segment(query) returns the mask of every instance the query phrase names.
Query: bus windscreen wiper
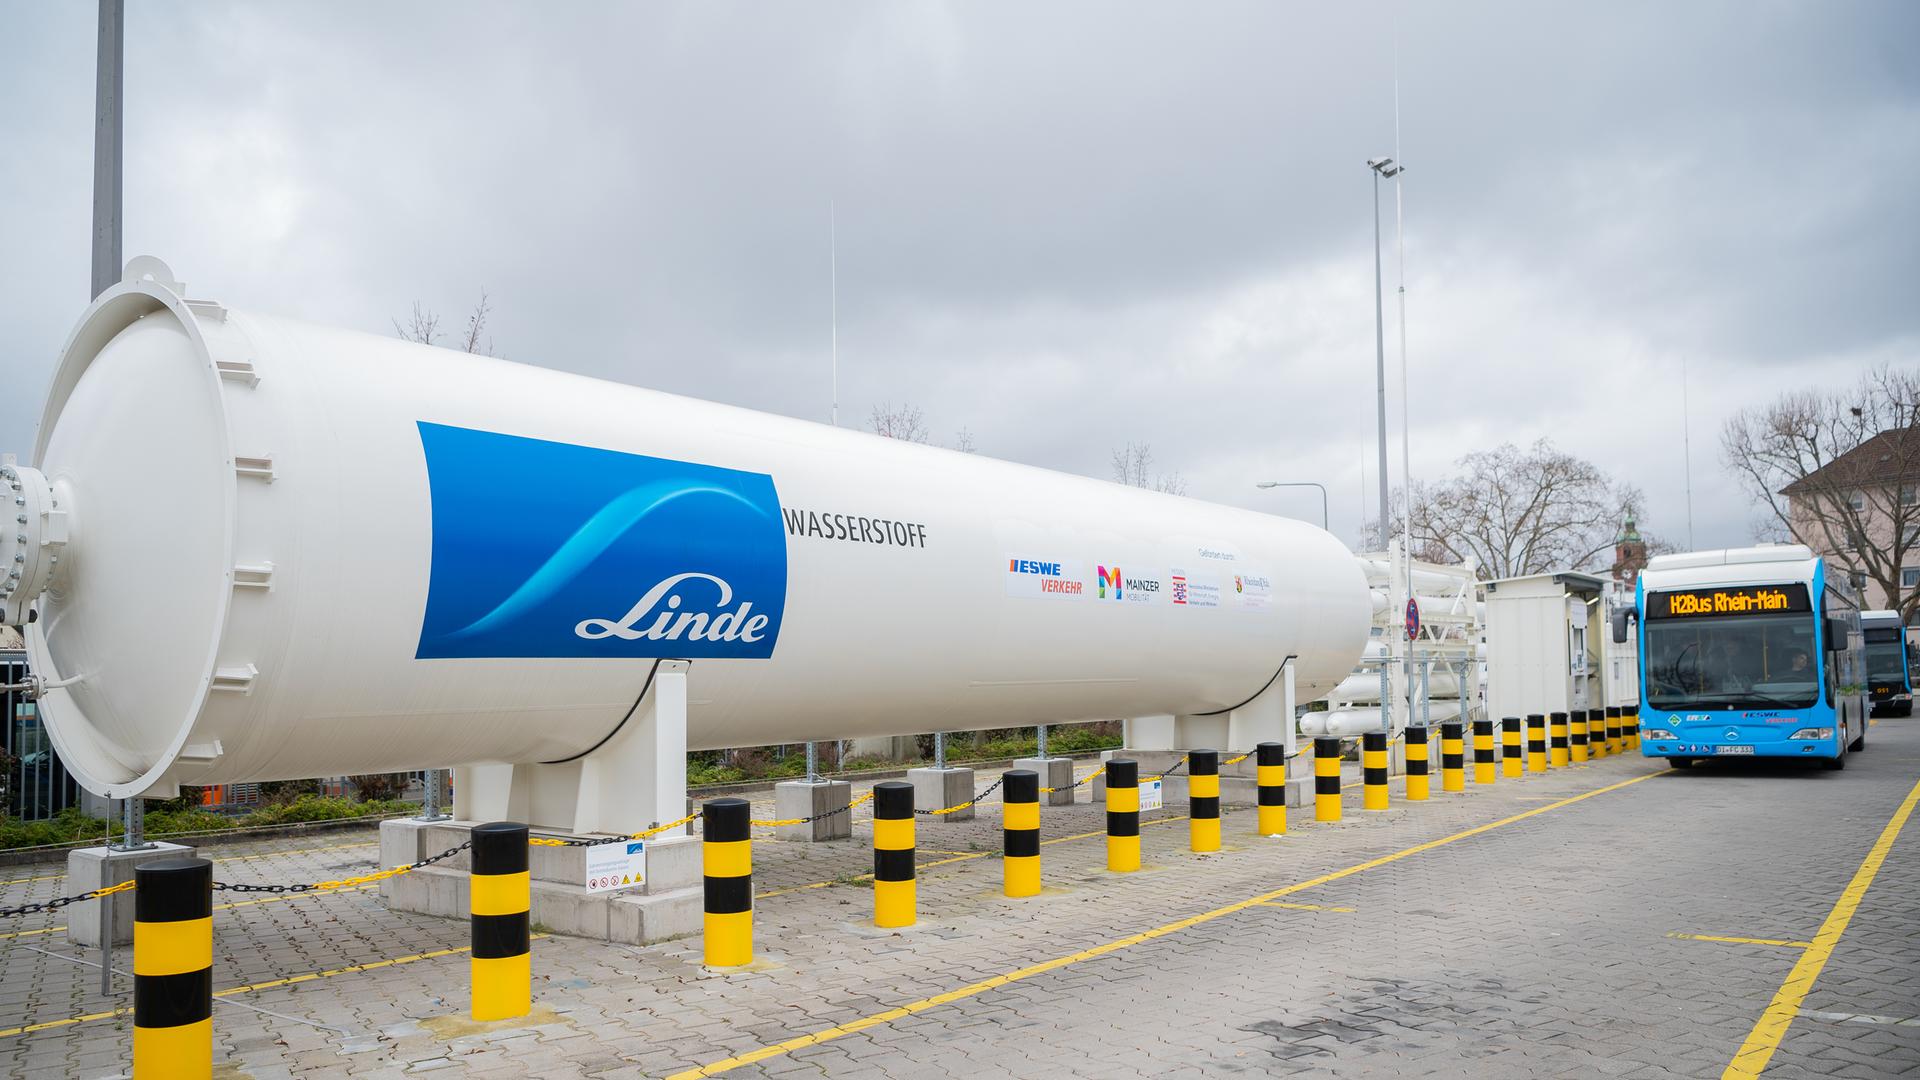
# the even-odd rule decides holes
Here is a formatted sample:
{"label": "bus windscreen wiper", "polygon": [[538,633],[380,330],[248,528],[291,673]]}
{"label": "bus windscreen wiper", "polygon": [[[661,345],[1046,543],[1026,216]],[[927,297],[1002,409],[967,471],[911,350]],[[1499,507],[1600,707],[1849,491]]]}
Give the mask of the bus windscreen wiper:
{"label": "bus windscreen wiper", "polygon": [[1805,708],[1812,702],[1806,699],[1788,699],[1749,690],[1744,693],[1743,697],[1747,700],[1754,700],[1780,707],[1789,708]]}

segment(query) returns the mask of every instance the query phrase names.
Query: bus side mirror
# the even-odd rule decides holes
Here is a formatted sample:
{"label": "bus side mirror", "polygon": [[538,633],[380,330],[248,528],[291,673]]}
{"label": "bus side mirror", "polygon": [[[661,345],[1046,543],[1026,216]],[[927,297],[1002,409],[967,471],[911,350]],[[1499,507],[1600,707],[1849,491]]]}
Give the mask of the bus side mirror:
{"label": "bus side mirror", "polygon": [[1612,639],[1615,644],[1624,644],[1629,641],[1628,628],[1629,611],[1623,609],[1612,613]]}
{"label": "bus side mirror", "polygon": [[1825,639],[1826,651],[1831,652],[1843,651],[1847,646],[1849,634],[1848,628],[1844,621],[1830,617],[1825,620]]}

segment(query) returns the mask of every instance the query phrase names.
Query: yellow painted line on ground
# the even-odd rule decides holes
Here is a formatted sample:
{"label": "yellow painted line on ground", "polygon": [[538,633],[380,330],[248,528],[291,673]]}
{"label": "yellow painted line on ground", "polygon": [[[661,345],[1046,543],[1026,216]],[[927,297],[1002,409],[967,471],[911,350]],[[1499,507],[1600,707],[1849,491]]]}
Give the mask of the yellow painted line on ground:
{"label": "yellow painted line on ground", "polygon": [[718,1075],[743,1066],[837,1039],[1064,967],[1104,956],[1285,897],[1537,816],[1668,773],[1647,773],[1396,852],[1146,931],[980,981],[878,1013],[676,1073],[668,1080],[681,1080]]}
{"label": "yellow painted line on ground", "polygon": [[1759,1077],[1778,1048],[1806,996],[1818,978],[1890,850],[1920,800],[1920,782],[1916,783],[1890,820],[1814,936],[1723,1073],[1723,1080]]}
{"label": "yellow painted line on ground", "polygon": [[4,940],[32,936],[66,930],[65,925],[0,934],[0,940]]}
{"label": "yellow painted line on ground", "polygon": [[[227,988],[213,993],[212,997],[221,998],[286,986],[342,975],[364,972],[467,953],[471,945],[437,950],[326,970],[306,973],[285,978]],[[10,1037],[124,1015],[132,1012],[131,1008],[122,1008],[0,1030],[0,1038]],[[530,934],[530,940],[539,940],[550,936],[543,933]]]}
{"label": "yellow painted line on ground", "polygon": [[0,887],[12,885],[36,882],[62,880],[67,876],[63,873],[12,879],[0,881]]}
{"label": "yellow painted line on ground", "polygon": [[51,1021],[33,1024],[7,1029],[0,1029],[0,1038],[8,1037],[114,1017],[132,1012],[131,1007],[109,1011],[93,1013]]}
{"label": "yellow painted line on ground", "polygon": [[1670,932],[1666,936],[1672,939],[1690,940],[1725,943],[1746,944],[1800,948],[1812,947],[1812,942],[1804,941],[1727,936],[1701,935],[1677,932]]}
{"label": "yellow painted line on ground", "polygon": [[1275,901],[1265,901],[1262,905],[1278,908],[1297,910],[1318,911],[1340,913],[1354,913],[1358,910],[1350,907],[1339,907],[1311,904],[1291,903]]}

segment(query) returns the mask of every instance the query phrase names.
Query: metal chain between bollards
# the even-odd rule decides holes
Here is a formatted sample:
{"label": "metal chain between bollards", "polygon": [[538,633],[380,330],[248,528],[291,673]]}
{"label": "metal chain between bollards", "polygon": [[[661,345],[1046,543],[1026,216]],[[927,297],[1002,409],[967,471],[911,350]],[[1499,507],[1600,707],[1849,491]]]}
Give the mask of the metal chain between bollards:
{"label": "metal chain between bollards", "polygon": [[996,781],[967,801],[953,806],[935,810],[927,810],[915,809],[914,814],[922,816],[939,816],[954,813],[973,806],[1002,785],[1005,778],[1004,773],[1001,778]]}
{"label": "metal chain between bollards", "polygon": [[1103,774],[1106,770],[1107,766],[1103,763],[1100,767],[1079,780],[1074,781],[1064,789],[1051,787],[1041,787],[1039,790],[1041,794],[1048,794],[1063,790],[1071,790],[1089,782]]}
{"label": "metal chain between bollards", "polygon": [[571,839],[536,837],[529,838],[528,843],[532,846],[565,847],[586,847],[617,843],[623,843],[633,840],[644,840],[687,824],[701,816],[702,811],[698,809],[681,818],[634,834],[598,837],[587,839]]}
{"label": "metal chain between bollards", "polygon": [[132,889],[135,883],[131,880],[119,884],[78,894],[51,899],[10,908],[0,909],[0,918],[12,917],[46,911],[53,911],[72,904],[93,900]]}
{"label": "metal chain between bollards", "polygon": [[874,798],[873,791],[869,792],[852,800],[845,806],[832,809],[808,817],[787,819],[763,820],[750,820],[749,825],[763,827],[783,827],[809,824],[844,813],[849,813],[855,808]]}
{"label": "metal chain between bollards", "polygon": [[274,894],[302,894],[306,892],[329,892],[379,882],[428,867],[457,855],[475,844],[471,839],[457,847],[449,847],[437,855],[430,855],[418,862],[385,871],[376,871],[353,878],[341,878],[335,882],[319,882],[289,886],[256,886],[252,884],[231,884],[227,882],[213,882],[213,892],[270,892]]}

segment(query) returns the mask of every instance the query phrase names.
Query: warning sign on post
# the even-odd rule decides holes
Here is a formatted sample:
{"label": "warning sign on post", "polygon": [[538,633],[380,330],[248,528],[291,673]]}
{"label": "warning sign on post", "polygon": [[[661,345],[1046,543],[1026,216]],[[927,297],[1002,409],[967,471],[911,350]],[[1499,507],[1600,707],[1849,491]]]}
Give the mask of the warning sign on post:
{"label": "warning sign on post", "polygon": [[644,841],[632,840],[594,845],[584,848],[585,856],[584,884],[589,892],[611,891],[642,885],[644,881]]}

